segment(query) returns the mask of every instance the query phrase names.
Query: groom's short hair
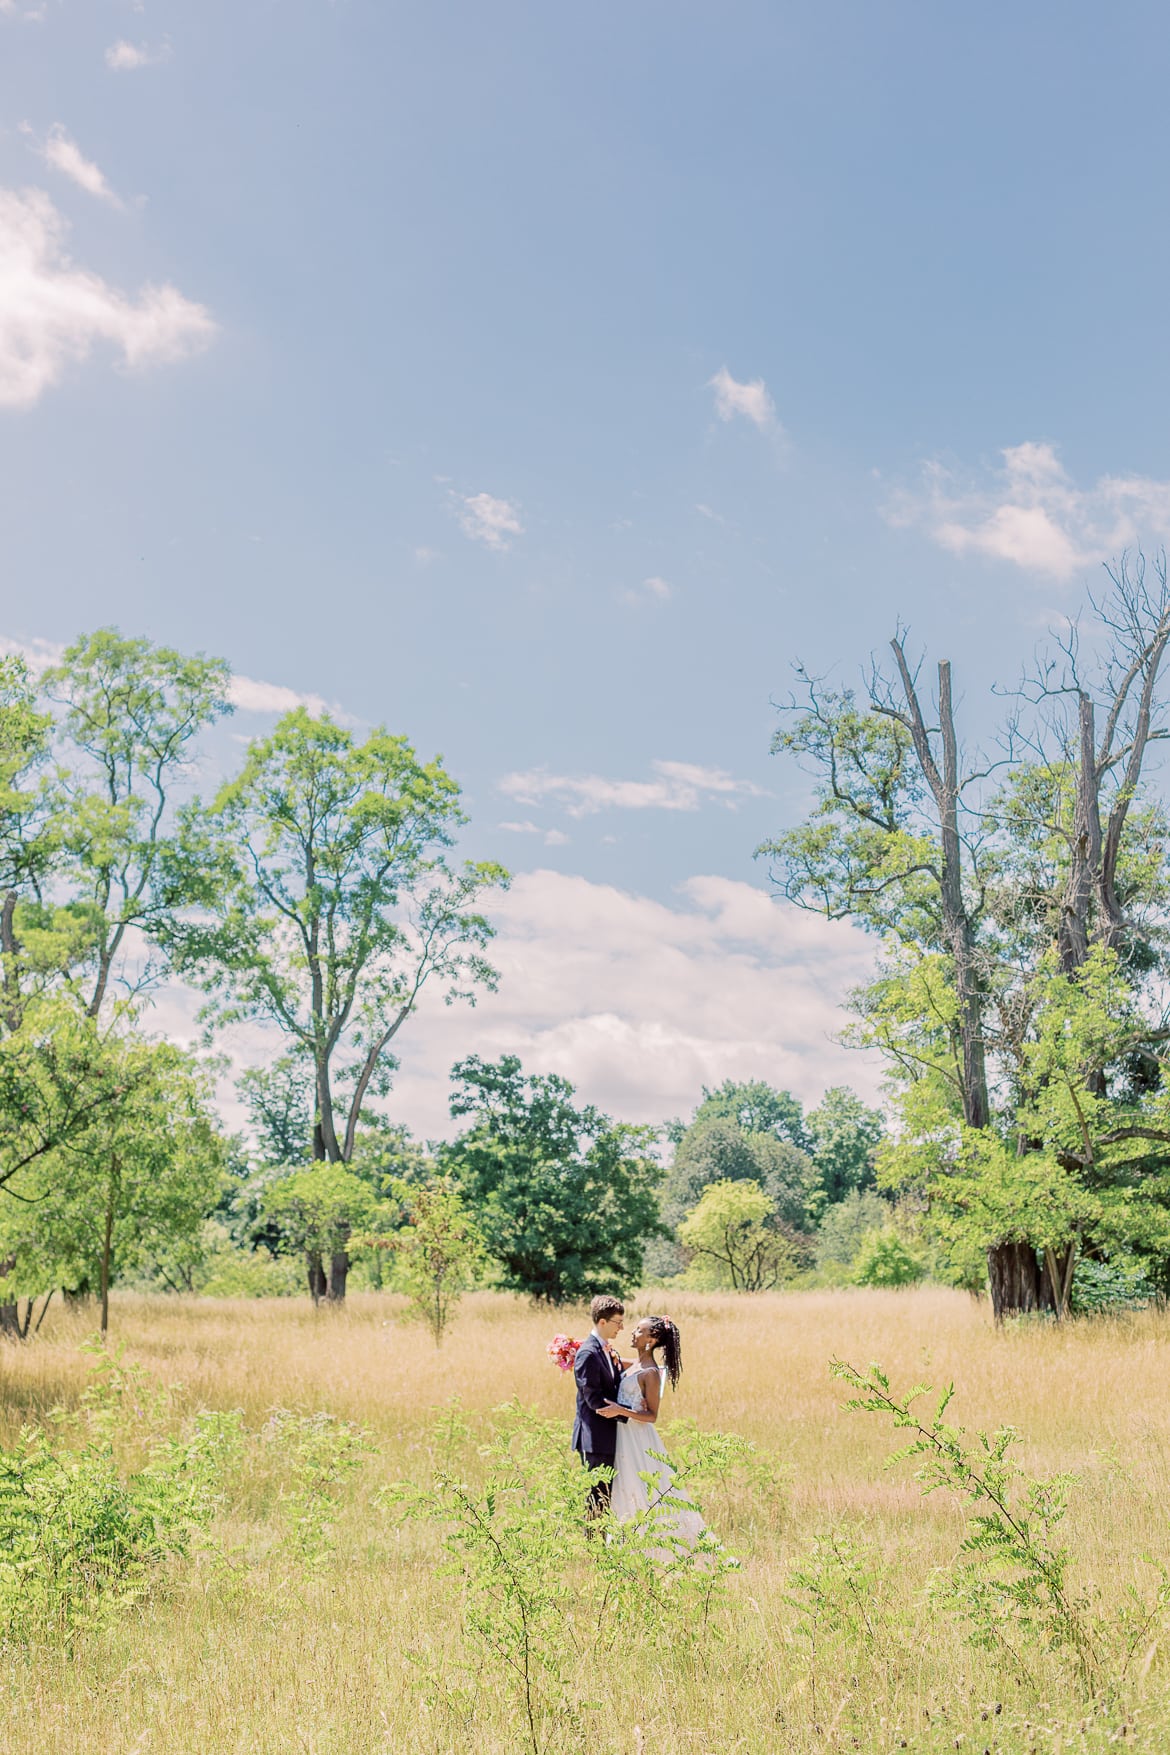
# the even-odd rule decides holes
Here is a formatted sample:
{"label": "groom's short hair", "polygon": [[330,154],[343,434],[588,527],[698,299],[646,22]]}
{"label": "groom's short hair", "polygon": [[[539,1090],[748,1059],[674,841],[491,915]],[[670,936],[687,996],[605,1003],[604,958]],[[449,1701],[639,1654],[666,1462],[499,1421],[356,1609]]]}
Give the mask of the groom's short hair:
{"label": "groom's short hair", "polygon": [[600,1295],[593,1298],[590,1308],[591,1321],[596,1325],[599,1321],[608,1320],[615,1316],[624,1315],[624,1303],[614,1295]]}

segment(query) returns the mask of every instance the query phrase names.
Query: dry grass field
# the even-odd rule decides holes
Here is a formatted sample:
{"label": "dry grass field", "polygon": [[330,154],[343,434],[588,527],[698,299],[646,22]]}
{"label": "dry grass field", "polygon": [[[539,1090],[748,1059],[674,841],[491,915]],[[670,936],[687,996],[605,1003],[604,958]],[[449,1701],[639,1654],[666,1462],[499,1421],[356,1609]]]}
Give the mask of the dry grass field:
{"label": "dry grass field", "polygon": [[[710,1632],[664,1651],[653,1613],[583,1686],[603,1695],[587,1744],[598,1755],[724,1755],[725,1751],[1170,1749],[1170,1631],[1151,1623],[1128,1670],[1095,1700],[1081,1696],[1060,1657],[1037,1651],[1027,1680],[999,1655],[970,1648],[957,1621],[926,1595],[933,1573],[952,1564],[964,1527],[964,1509],[942,1493],[923,1500],[906,1465],[884,1469],[897,1435],[876,1416],[846,1411],[828,1361],[881,1362],[896,1385],[957,1383],[951,1418],[967,1427],[1019,1426],[1029,1474],[1076,1473],[1064,1536],[1074,1555],[1072,1584],[1108,1609],[1134,1580],[1148,1592],[1157,1579],[1139,1556],[1170,1562],[1170,1320],[1154,1311],[1110,1322],[993,1331],[988,1311],[961,1294],[932,1290],[747,1296],[679,1295],[668,1303],[683,1332],[684,1375],[662,1426],[668,1443],[672,1416],[750,1438],[780,1477],[780,1494],[747,1477],[707,1505],[743,1562]],[[542,1351],[554,1327],[584,1333],[582,1312],[546,1314],[503,1295],[469,1298],[439,1355],[391,1297],[356,1296],[341,1314],[290,1301],[226,1302],[121,1297],[114,1306],[112,1339],[162,1380],[183,1385],[177,1405],[240,1409],[259,1428],[273,1406],[326,1410],[364,1425],[375,1446],[345,1498],[333,1555],[318,1569],[298,1568],[280,1547],[262,1487],[242,1488],[217,1530],[233,1555],[230,1567],[203,1557],[177,1566],[166,1587],[70,1649],[7,1653],[0,1660],[1,1755],[293,1755],[522,1750],[523,1730],[486,1684],[472,1731],[434,1710],[419,1685],[416,1662],[463,1664],[459,1580],[438,1573],[439,1535],[389,1515],[378,1490],[397,1478],[426,1479],[434,1462],[434,1417],[456,1395],[475,1436],[485,1436],[493,1408],[515,1396],[569,1427],[573,1389]],[[78,1348],[93,1318],[57,1311],[34,1346],[0,1348],[0,1409],[6,1436],[77,1401],[91,1363]],[[866,1555],[869,1639],[801,1638],[790,1585],[819,1532],[841,1532]],[[475,1441],[459,1465],[477,1468]]]}

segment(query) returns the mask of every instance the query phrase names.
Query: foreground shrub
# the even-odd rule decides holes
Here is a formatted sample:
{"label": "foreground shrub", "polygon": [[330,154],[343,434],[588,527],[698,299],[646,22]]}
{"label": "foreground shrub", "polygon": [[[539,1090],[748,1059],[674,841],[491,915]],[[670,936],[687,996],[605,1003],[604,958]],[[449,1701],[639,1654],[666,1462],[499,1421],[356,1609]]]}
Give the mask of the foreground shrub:
{"label": "foreground shrub", "polygon": [[6,1642],[22,1643],[39,1636],[69,1639],[82,1630],[100,1626],[155,1582],[168,1560],[189,1554],[196,1533],[206,1528],[217,1505],[222,1471],[238,1450],[240,1416],[210,1415],[196,1420],[189,1437],[154,1442],[146,1468],[124,1476],[108,1441],[93,1442],[78,1452],[53,1448],[42,1435],[25,1428],[14,1448],[0,1453],[0,1632]]}
{"label": "foreground shrub", "polygon": [[[426,1488],[401,1483],[385,1496],[399,1515],[438,1524],[450,1559],[445,1571],[458,1582],[467,1647],[467,1668],[415,1659],[428,1703],[449,1713],[470,1746],[474,1746],[483,1695],[502,1697],[532,1755],[554,1747],[597,1748],[597,1679],[614,1648],[653,1627],[655,1651],[664,1666],[678,1659],[691,1671],[704,1660],[696,1629],[717,1640],[728,1577],[738,1565],[709,1531],[691,1548],[672,1535],[672,1518],[697,1478],[722,1475],[753,1450],[746,1441],[726,1435],[688,1433],[685,1459],[672,1458],[673,1486],[656,1507],[623,1524],[585,1518],[589,1482],[577,1459],[566,1452],[562,1427],[514,1405],[502,1410],[485,1455],[487,1476],[475,1485],[442,1467]],[[446,1452],[463,1429],[447,1418],[436,1440]]]}

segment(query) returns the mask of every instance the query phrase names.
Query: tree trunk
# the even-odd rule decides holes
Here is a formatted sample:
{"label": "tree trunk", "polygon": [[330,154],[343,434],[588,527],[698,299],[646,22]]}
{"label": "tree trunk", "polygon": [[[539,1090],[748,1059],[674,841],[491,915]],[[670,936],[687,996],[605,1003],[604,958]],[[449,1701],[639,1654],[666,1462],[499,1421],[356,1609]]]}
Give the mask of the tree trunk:
{"label": "tree trunk", "polygon": [[0,1303],[0,1338],[18,1340],[23,1339],[19,1314],[18,1302],[14,1300]]}
{"label": "tree trunk", "polygon": [[309,1292],[315,1307],[327,1294],[326,1280],[320,1252],[311,1250],[307,1256],[307,1273]]}
{"label": "tree trunk", "polygon": [[996,1324],[1000,1323],[1008,1316],[1055,1309],[1051,1289],[1032,1245],[1026,1242],[1000,1242],[988,1249],[988,1269],[993,1312]]}
{"label": "tree trunk", "polygon": [[101,1313],[100,1326],[101,1335],[105,1337],[108,1331],[109,1295],[112,1249],[112,1237],[117,1180],[117,1161],[112,1162],[105,1219],[100,1286]]}
{"label": "tree trunk", "polygon": [[1073,1275],[1077,1257],[1077,1244],[1075,1240],[1070,1242],[1059,1252],[1050,1248],[1045,1251],[1045,1267],[1049,1297],[1058,1321],[1067,1320],[1071,1312],[1071,1294]]}
{"label": "tree trunk", "polygon": [[346,1284],[350,1261],[348,1254],[344,1249],[332,1253],[331,1257],[328,1292],[329,1303],[343,1303],[346,1295]]}

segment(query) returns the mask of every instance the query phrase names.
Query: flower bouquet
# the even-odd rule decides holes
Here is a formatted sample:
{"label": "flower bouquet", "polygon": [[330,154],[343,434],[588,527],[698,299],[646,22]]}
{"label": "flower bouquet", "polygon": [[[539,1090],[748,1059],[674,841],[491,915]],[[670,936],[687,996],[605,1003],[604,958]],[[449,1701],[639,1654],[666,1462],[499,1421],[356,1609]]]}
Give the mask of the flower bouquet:
{"label": "flower bouquet", "polygon": [[581,1343],[569,1336],[557,1333],[547,1346],[546,1351],[550,1359],[563,1371],[568,1371],[573,1368],[575,1357]]}

